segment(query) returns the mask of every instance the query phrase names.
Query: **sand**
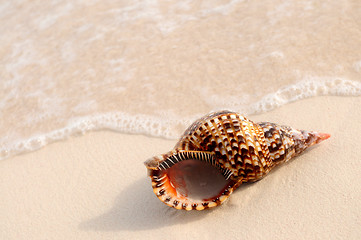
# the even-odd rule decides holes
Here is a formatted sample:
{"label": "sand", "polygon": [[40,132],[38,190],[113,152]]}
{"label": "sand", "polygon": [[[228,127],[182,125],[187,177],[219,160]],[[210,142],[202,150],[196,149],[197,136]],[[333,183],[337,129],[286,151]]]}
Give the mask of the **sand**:
{"label": "sand", "polygon": [[[291,89],[283,94],[273,95],[275,103],[265,102],[272,111],[247,117],[255,121],[269,121],[308,130],[330,133],[331,138],[271,172],[268,176],[256,183],[242,185],[222,206],[206,211],[181,211],[170,208],[157,199],[153,191],[143,163],[147,158],[171,150],[177,141],[108,131],[91,132],[53,143],[37,151],[16,156],[0,161],[0,239],[274,239],[361,239],[361,155],[361,97],[344,97],[328,96],[309,98],[277,107],[290,100],[304,98],[310,89],[297,88],[293,85],[310,81],[328,83],[332,80],[361,82],[360,38],[360,1],[296,1],[269,0],[265,1],[188,1],[184,4],[174,1],[16,1],[0,3],[0,107],[2,144],[55,130],[67,126],[78,117],[122,111],[128,114],[147,114],[151,117],[163,117],[172,114],[180,119],[228,106],[234,109],[247,109],[268,94],[274,93],[285,87]],[[331,83],[309,95],[361,95],[359,90],[346,91]],[[132,121],[130,132],[139,132],[140,127]],[[156,131],[142,131],[156,136]],[[172,136],[163,132],[159,136]]]}
{"label": "sand", "polygon": [[300,128],[330,133],[331,138],[291,161],[279,167],[258,183],[243,185],[221,206],[209,211],[180,211],[168,207],[158,200],[154,194],[143,163],[148,157],[165,152],[172,148],[176,141],[104,131],[90,133],[52,144],[38,151],[21,155],[0,162],[1,189],[0,206],[0,239],[157,239],[161,238],[174,239],[348,239],[361,239],[361,197],[360,178],[361,172],[360,141],[361,97],[318,97],[292,103],[267,113],[248,117],[256,121],[271,121]]}

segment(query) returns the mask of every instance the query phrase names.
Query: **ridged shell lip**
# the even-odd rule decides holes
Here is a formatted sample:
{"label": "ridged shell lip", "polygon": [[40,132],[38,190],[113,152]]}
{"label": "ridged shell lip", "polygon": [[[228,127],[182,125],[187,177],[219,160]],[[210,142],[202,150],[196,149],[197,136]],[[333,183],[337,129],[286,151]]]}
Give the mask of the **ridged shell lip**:
{"label": "ridged shell lip", "polygon": [[151,170],[165,170],[182,161],[190,159],[194,159],[208,163],[215,167],[219,169],[227,181],[231,177],[233,172],[220,164],[218,162],[214,154],[214,153],[202,151],[185,151],[179,150],[181,151],[176,151],[163,155],[153,157],[144,162],[146,167]]}
{"label": "ridged shell lip", "polygon": [[[169,206],[177,209],[192,210],[201,210],[211,208],[219,205],[225,201],[233,191],[235,182],[229,178],[232,176],[232,172],[227,169],[222,168],[217,162],[213,153],[190,151],[181,151],[167,157],[161,161],[156,157],[145,163],[148,169],[148,173],[151,178],[153,190],[154,192],[160,200]],[[171,168],[178,164],[177,167],[185,163],[184,161],[191,160],[189,159],[202,161],[209,164],[209,167],[219,169],[217,170],[213,170],[222,174],[225,180],[223,189],[221,189],[213,196],[201,199],[193,199],[186,194],[182,193],[182,192],[174,181],[174,177]]]}

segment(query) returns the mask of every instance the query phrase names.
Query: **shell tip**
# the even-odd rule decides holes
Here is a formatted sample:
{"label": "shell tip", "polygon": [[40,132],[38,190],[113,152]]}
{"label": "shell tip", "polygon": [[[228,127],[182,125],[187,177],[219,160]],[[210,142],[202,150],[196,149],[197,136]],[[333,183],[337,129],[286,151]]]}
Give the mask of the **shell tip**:
{"label": "shell tip", "polygon": [[318,133],[317,135],[318,139],[317,143],[325,140],[331,137],[331,135],[327,133]]}
{"label": "shell tip", "polygon": [[330,138],[331,136],[331,134],[325,133],[313,132],[313,134],[316,138],[314,143],[319,143],[325,140]]}

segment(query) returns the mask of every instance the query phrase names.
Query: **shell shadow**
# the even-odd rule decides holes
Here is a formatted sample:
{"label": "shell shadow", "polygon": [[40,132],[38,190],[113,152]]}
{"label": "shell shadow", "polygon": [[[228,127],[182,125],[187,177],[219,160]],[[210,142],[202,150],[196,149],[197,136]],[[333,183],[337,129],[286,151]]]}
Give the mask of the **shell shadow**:
{"label": "shell shadow", "polygon": [[80,223],[79,229],[83,230],[104,231],[119,231],[123,230],[132,231],[144,230],[164,227],[176,224],[183,224],[198,220],[215,210],[201,211],[181,211],[168,207],[155,196],[149,183],[148,178],[144,177],[136,181],[126,188],[118,195],[112,208],[103,214],[87,221]]}
{"label": "shell shadow", "polygon": [[[131,231],[135,231],[161,228],[173,225],[184,224],[199,220],[208,216],[214,215],[218,211],[234,212],[235,210],[240,211],[239,207],[233,201],[244,201],[243,207],[247,205],[249,201],[240,196],[246,192],[249,187],[257,185],[259,181],[252,183],[244,183],[232,194],[234,199],[232,200],[232,196],[222,205],[212,209],[201,211],[188,211],[178,210],[168,207],[155,196],[150,185],[149,179],[146,176],[137,180],[130,185],[123,189],[116,199],[111,209],[104,213],[96,217],[79,224],[79,229],[87,231],[120,231],[124,230]],[[268,175],[273,175],[281,168],[277,165]],[[293,159],[285,164],[292,163]]]}

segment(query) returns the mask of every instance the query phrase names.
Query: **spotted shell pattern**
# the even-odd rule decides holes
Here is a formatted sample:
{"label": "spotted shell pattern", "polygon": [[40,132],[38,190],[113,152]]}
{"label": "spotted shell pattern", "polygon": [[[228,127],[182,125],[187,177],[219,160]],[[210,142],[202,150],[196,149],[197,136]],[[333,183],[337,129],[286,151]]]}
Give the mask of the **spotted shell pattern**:
{"label": "spotted shell pattern", "polygon": [[[194,210],[201,210],[217,206],[224,202],[228,197],[241,183],[248,182],[253,182],[261,179],[273,168],[280,163],[288,161],[291,158],[299,154],[308,147],[320,141],[328,138],[329,134],[322,134],[300,130],[285,126],[280,126],[273,123],[264,122],[256,124],[238,113],[227,111],[223,111],[210,114],[198,120],[187,129],[173,150],[165,154],[154,157],[146,161],[145,164],[148,169],[148,173],[151,178],[153,190],[159,199],[169,206],[177,209]],[[164,171],[181,161],[192,158],[207,162],[220,169],[225,178],[232,180],[226,188],[219,196],[200,202],[193,203],[183,199],[174,193],[169,192],[166,186],[168,180]]]}

